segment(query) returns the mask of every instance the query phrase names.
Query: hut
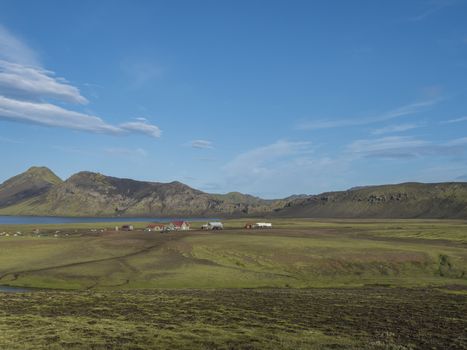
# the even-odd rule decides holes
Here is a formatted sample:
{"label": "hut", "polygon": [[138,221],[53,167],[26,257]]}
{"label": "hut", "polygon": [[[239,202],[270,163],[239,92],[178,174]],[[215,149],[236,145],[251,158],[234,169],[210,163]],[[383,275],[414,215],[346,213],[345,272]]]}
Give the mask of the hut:
{"label": "hut", "polygon": [[189,230],[190,228],[190,224],[188,222],[184,221],[173,221],[171,224],[175,230]]}
{"label": "hut", "polygon": [[146,227],[145,231],[163,231],[164,229],[164,225],[160,224],[150,224]]}
{"label": "hut", "polygon": [[272,228],[272,223],[261,222],[254,224],[254,227],[259,229],[268,228]]}
{"label": "hut", "polygon": [[213,230],[222,230],[224,228],[222,223],[220,222],[209,222],[208,225],[208,229]]}

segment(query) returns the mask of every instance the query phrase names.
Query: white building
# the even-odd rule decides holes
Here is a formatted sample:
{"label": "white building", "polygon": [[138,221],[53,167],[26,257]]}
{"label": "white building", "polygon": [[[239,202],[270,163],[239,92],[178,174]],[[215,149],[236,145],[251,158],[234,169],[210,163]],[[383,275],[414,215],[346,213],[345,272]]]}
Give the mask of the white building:
{"label": "white building", "polygon": [[223,228],[223,223],[219,222],[209,222],[208,225],[208,229],[213,230],[222,230]]}
{"label": "white building", "polygon": [[272,223],[271,223],[260,222],[255,224],[255,228],[272,228]]}

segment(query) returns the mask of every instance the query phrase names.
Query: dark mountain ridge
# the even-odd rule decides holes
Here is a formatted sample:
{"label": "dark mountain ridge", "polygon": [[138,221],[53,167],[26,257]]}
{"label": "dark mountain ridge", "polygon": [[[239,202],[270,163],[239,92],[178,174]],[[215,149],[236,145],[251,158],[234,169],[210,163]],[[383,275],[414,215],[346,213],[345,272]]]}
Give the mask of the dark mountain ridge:
{"label": "dark mountain ridge", "polygon": [[110,216],[221,217],[241,217],[245,216],[268,217],[355,218],[442,218],[467,219],[467,183],[463,182],[435,183],[431,184],[417,183],[408,183],[389,185],[356,187],[346,191],[328,192],[317,195],[293,195],[284,199],[268,200],[237,192],[232,192],[225,194],[214,194],[206,193],[176,181],[167,183],[138,181],[113,177],[86,171],[80,172],[63,181],[46,167],[33,167],[27,171],[8,180],[0,185],[0,215],[87,216]]}
{"label": "dark mountain ridge", "polygon": [[[166,183],[138,181],[107,176],[97,173],[83,171],[73,175],[66,180],[35,192],[33,190],[30,196],[24,196],[19,200],[11,203],[4,201],[6,205],[0,205],[0,214],[7,215],[102,216],[197,216],[239,216],[253,214],[263,214],[271,211],[270,201],[239,193],[230,193],[225,195],[215,194],[210,194],[197,190],[177,181]],[[0,194],[4,186],[9,186],[9,179],[4,184],[0,185]],[[30,170],[18,176],[27,177]]]}
{"label": "dark mountain ridge", "polygon": [[408,183],[374,186],[367,186],[351,189],[346,191],[330,192],[300,198],[287,202],[284,207],[275,210],[275,214],[279,216],[338,218],[456,218],[463,219],[467,218],[467,183],[463,182],[431,183],[430,184],[412,182]]}
{"label": "dark mountain ridge", "polygon": [[9,179],[0,185],[0,208],[16,204],[26,199],[42,194],[46,192],[55,185],[59,184],[63,181],[46,167],[32,167],[25,172]]}

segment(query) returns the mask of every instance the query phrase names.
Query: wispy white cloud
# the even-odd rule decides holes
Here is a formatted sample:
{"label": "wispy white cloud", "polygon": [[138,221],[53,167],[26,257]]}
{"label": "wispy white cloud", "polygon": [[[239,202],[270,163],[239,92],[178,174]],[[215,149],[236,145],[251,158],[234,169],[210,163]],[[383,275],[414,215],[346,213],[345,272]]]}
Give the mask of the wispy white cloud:
{"label": "wispy white cloud", "polygon": [[4,119],[9,120],[48,126],[65,128],[96,133],[104,133],[117,135],[121,135],[131,133],[141,133],[156,138],[160,137],[161,133],[160,129],[156,126],[143,122],[129,122],[116,125],[112,125],[105,122],[99,117],[66,109],[50,103],[41,103],[17,100],[0,96],[0,119]]}
{"label": "wispy white cloud", "polygon": [[15,36],[8,31],[4,26],[0,24],[0,59],[25,65],[34,66],[39,66],[39,61],[37,55],[34,50],[31,49],[25,44]]}
{"label": "wispy white cloud", "polygon": [[162,76],[165,70],[161,65],[156,62],[152,60],[147,60],[132,58],[128,58],[123,60],[121,64],[121,69],[128,79],[130,83],[129,86],[134,89],[137,89],[142,87],[148,83]]}
{"label": "wispy white cloud", "polygon": [[366,125],[391,120],[396,118],[419,113],[438,103],[441,99],[437,98],[424,101],[412,103],[375,116],[328,120],[315,120],[303,122],[297,125],[297,129],[302,130],[312,130],[332,128],[336,128]]}
{"label": "wispy white cloud", "polygon": [[[361,161],[371,157],[379,161],[390,160],[395,161],[403,159],[418,158],[430,158],[436,164],[450,164],[440,160],[455,161],[457,168],[446,170],[443,174],[442,169],[435,174],[424,173],[416,178],[403,176],[404,171],[396,172],[395,177],[400,181],[438,181],[465,173],[466,166],[459,167],[459,159],[464,159],[466,153],[467,137],[444,142],[434,142],[407,136],[390,136],[379,138],[356,140],[350,143],[335,154],[329,155],[320,153],[318,147],[314,148],[312,143],[305,141],[294,142],[283,140],[264,146],[252,149],[239,154],[221,168],[221,173],[224,180],[215,182],[216,191],[238,190],[268,198],[282,197],[292,193],[318,193],[331,190],[343,190],[356,183],[365,184],[372,183],[372,175],[362,176],[361,170],[356,171],[356,167],[362,166]],[[378,174],[377,179],[381,179],[381,174]],[[407,167],[406,161],[403,167]]]}
{"label": "wispy white cloud", "polygon": [[428,1],[425,3],[429,6],[426,8],[417,15],[413,16],[407,19],[410,21],[416,22],[421,21],[438,12],[442,10],[447,7],[451,6],[457,3],[459,1],[455,0],[430,0],[432,1]]}
{"label": "wispy white cloud", "polygon": [[462,137],[464,138],[460,138],[452,140],[446,143],[447,146],[455,146],[466,145],[467,143],[467,137]]}
{"label": "wispy white cloud", "polygon": [[240,170],[247,169],[253,173],[257,174],[268,171],[268,165],[289,157],[302,155],[311,153],[311,142],[292,142],[284,140],[280,140],[272,144],[254,149],[243,153],[237,156],[224,167],[229,172],[234,173]]}
{"label": "wispy white cloud", "polygon": [[24,142],[22,141],[13,139],[5,137],[0,136],[0,141],[1,143],[5,143],[20,144]]}
{"label": "wispy white cloud", "polygon": [[103,133],[121,135],[133,133],[144,134],[154,138],[160,137],[161,131],[156,125],[152,125],[144,118],[115,125],[105,122],[102,118],[86,113],[78,112],[52,102],[48,99],[56,100],[62,103],[85,104],[89,101],[81,94],[78,88],[72,85],[62,78],[57,78],[54,73],[43,68],[39,65],[33,51],[0,25],[0,119],[11,121],[36,124],[45,126],[65,128],[96,133]]}
{"label": "wispy white cloud", "polygon": [[114,148],[110,147],[110,148],[103,149],[105,153],[111,155],[118,156],[135,157],[133,156],[145,157],[148,155],[147,151],[141,148],[132,149],[128,148],[118,147]]}
{"label": "wispy white cloud", "polygon": [[195,160],[203,162],[211,162],[211,163],[219,161],[216,159],[218,158],[210,157],[199,157],[195,159]]}
{"label": "wispy white cloud", "polygon": [[347,146],[346,151],[348,154],[359,157],[384,158],[407,158],[433,156],[452,156],[456,154],[460,154],[464,152],[464,147],[459,147],[467,143],[467,138],[458,139],[442,143],[435,143],[430,141],[422,140],[407,136],[392,136],[375,139],[356,140]]}
{"label": "wispy white cloud", "polygon": [[418,124],[399,124],[397,125],[390,125],[382,128],[376,129],[372,131],[372,134],[377,135],[392,133],[402,132],[414,129],[420,127],[420,125]]}
{"label": "wispy white cloud", "polygon": [[225,183],[218,184],[218,189],[229,190],[236,190],[240,189],[244,192],[263,196],[269,198],[277,198],[292,193],[302,193],[305,188],[307,193],[315,193],[340,184],[343,178],[342,174],[346,173],[348,164],[347,159],[327,157],[316,153],[311,142],[305,141],[294,141],[280,140],[271,144],[249,150],[238,155],[221,168]]}
{"label": "wispy white cloud", "polygon": [[71,129],[103,133],[112,133],[117,134],[122,131],[120,128],[111,125],[104,122],[101,118],[65,109],[54,104],[33,102],[18,100],[0,96],[0,118],[14,121],[29,122],[36,124],[49,126],[69,128]]}
{"label": "wispy white cloud", "polygon": [[4,95],[17,97],[29,100],[36,100],[48,97],[67,102],[82,104],[88,103],[88,100],[82,96],[78,88],[69,84],[65,79],[54,77],[52,72],[43,69],[30,66],[26,66],[1,60],[0,61],[0,94]]}
{"label": "wispy white cloud", "polygon": [[462,122],[467,121],[467,116],[462,116],[464,117],[461,117],[449,120],[442,122],[444,124],[449,124]]}
{"label": "wispy white cloud", "polygon": [[75,154],[77,154],[89,156],[95,156],[96,154],[95,150],[93,149],[92,151],[90,150],[73,147],[69,147],[61,145],[52,145],[51,148],[58,151],[66,153]]}
{"label": "wispy white cloud", "polygon": [[368,157],[400,158],[405,157],[412,157],[425,148],[430,144],[427,141],[419,140],[409,137],[394,136],[392,137],[386,137],[375,139],[356,140],[347,146],[347,152],[356,155]]}
{"label": "wispy white cloud", "polygon": [[201,149],[212,149],[213,147],[213,145],[211,141],[205,140],[194,140],[191,142],[191,146],[192,148]]}
{"label": "wispy white cloud", "polygon": [[141,121],[137,121],[135,122],[129,122],[121,124],[118,126],[121,130],[129,132],[135,132],[145,134],[152,137],[156,138],[160,137],[162,132],[161,131],[159,127],[148,123],[149,122]]}

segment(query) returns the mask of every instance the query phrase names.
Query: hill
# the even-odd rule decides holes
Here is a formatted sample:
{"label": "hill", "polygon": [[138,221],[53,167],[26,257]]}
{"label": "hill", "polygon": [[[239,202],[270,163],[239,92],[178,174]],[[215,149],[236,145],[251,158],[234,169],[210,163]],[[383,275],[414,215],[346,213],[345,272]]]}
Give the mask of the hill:
{"label": "hill", "polygon": [[416,183],[406,183],[394,185],[370,186],[361,187],[339,192],[331,192],[298,198],[288,202],[281,208],[275,209],[275,215],[285,217],[358,218],[467,218],[467,183],[453,182],[451,183],[436,183],[432,184]]}
{"label": "hill", "polygon": [[[271,211],[271,202],[254,197],[237,193],[232,193],[224,195],[210,194],[194,189],[177,181],[168,183],[146,182],[112,177],[90,172],[79,172],[65,181],[57,183],[40,191],[25,193],[21,199],[0,208],[0,214],[13,215],[32,215],[77,216],[113,216],[117,215],[128,216],[235,216],[265,213]],[[0,191],[5,184],[9,185],[10,179],[0,186]],[[18,177],[26,177],[30,170]]]}
{"label": "hill", "polygon": [[195,189],[176,181],[168,183],[139,181],[113,177],[91,172],[80,172],[63,181],[50,170],[43,167],[33,167],[27,171],[8,180],[0,185],[0,215],[87,216],[151,216],[180,217],[237,217],[248,216],[265,217],[364,218],[467,218],[467,182],[458,182],[429,184],[417,183],[407,183],[394,185],[368,186],[352,188],[346,191],[324,193],[317,195],[294,195],[280,200],[267,200],[234,191],[226,194],[211,194]]}
{"label": "hill", "polygon": [[52,172],[52,171],[45,167],[32,167],[25,172],[11,178],[0,185],[0,208],[14,205],[21,202],[26,199],[40,195],[46,192],[55,185],[59,184],[63,181]]}

